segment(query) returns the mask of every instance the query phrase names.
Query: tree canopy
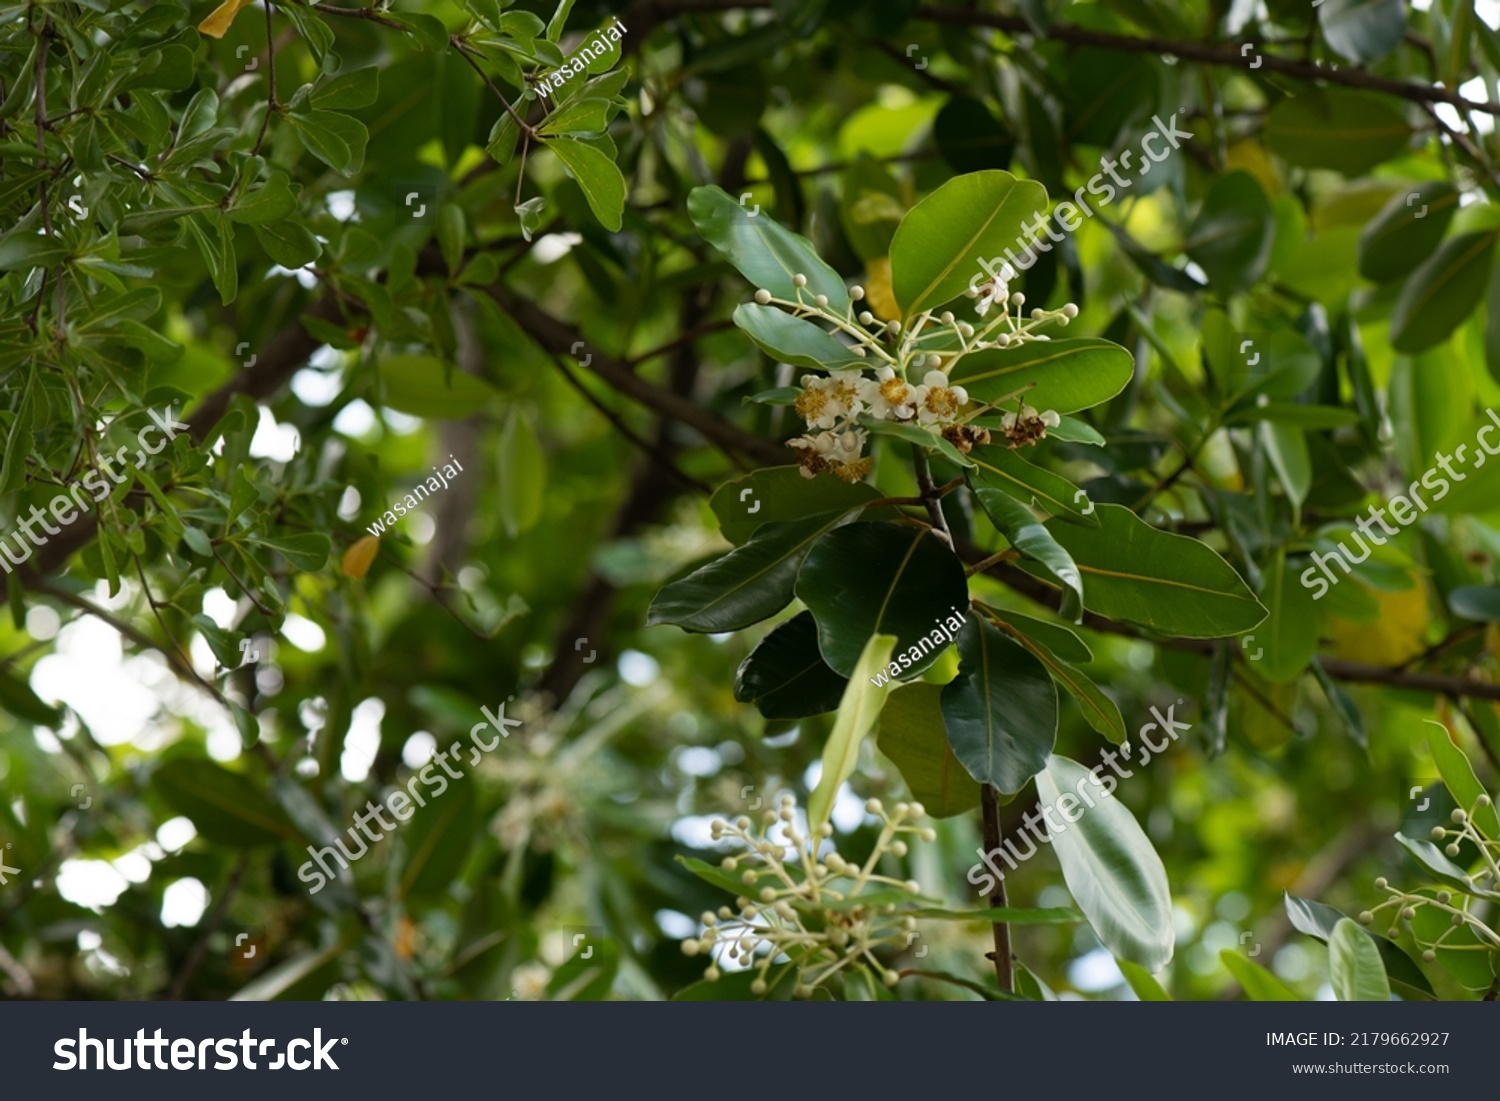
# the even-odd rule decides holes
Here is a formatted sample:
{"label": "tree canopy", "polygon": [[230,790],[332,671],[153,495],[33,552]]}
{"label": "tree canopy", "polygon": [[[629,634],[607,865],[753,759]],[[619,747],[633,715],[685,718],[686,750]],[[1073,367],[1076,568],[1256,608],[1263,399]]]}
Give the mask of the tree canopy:
{"label": "tree canopy", "polygon": [[37,998],[663,999],[1481,998],[1500,990],[1500,821],[1491,802],[1500,762],[1500,299],[1500,11],[1473,0],[999,2],[399,0],[381,4],[40,0],[0,7],[0,584],[0,991]]}

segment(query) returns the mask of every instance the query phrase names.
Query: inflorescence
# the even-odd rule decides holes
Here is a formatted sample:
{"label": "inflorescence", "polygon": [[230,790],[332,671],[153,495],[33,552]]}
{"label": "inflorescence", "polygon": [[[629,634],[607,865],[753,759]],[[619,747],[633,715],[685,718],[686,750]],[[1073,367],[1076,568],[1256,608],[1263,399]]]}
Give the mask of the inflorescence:
{"label": "inflorescence", "polygon": [[[942,437],[962,452],[990,441],[989,429],[970,422],[1000,403],[972,403],[964,387],[948,383],[953,366],[968,352],[1017,346],[1050,337],[1036,330],[1053,322],[1063,327],[1079,313],[1071,302],[1056,310],[1032,309],[1029,319],[1023,317],[1024,293],[1009,293],[1008,283],[1017,273],[1005,263],[992,279],[970,290],[981,327],[956,319],[951,311],[923,312],[905,329],[900,321],[880,322],[869,310],[854,311],[866,293],[860,285],[850,289],[851,304],[842,316],[829,310],[827,295],[806,296],[807,277],[799,272],[793,278],[795,301],[780,300],[764,288],[754,293],[757,304],[785,306],[797,317],[821,319],[852,340],[851,353],[875,361],[872,377],[861,368],[830,370],[827,377],[805,374],[794,406],[809,430],[787,444],[800,452],[799,463],[806,478],[825,470],[850,483],[862,479],[871,469],[874,459],[863,455],[870,422],[886,421],[917,426]],[[1017,410],[1002,417],[1000,426],[1011,448],[1034,442],[1059,423],[1058,413],[1033,409],[1017,401]],[[986,317],[994,306],[1000,307],[993,318]],[[1020,391],[999,400],[1019,398]]]}
{"label": "inflorescence", "polygon": [[[832,827],[825,823],[814,840],[795,829],[795,798],[783,794],[779,810],[764,811],[758,836],[752,830],[751,818],[742,816],[733,821],[715,820],[711,827],[713,840],[731,839],[742,843],[745,851],[725,857],[720,866],[729,874],[738,870],[747,892],[736,900],[737,913],[728,906],[701,915],[703,933],[682,943],[687,956],[716,952],[759,972],[750,989],[760,997],[785,976],[767,979],[773,964],[789,962],[795,969],[794,997],[809,998],[815,988],[845,968],[864,970],[866,963],[888,987],[899,981],[899,975],[882,964],[873,953],[881,946],[904,946],[914,934],[915,918],[899,912],[891,893],[904,896],[901,901],[921,902],[919,883],[878,874],[874,871],[885,854],[903,858],[909,849],[901,834],[913,834],[926,843],[936,839],[933,829],[912,824],[926,813],[920,803],[897,803],[888,815],[878,799],[868,800],[864,809],[883,820],[883,829],[863,866],[848,862],[831,846]],[[721,974],[717,961],[705,970],[707,980],[717,980]],[[796,862],[788,862],[787,846],[794,850]],[[866,889],[882,884],[877,897]],[[771,836],[779,828],[780,840]]]}
{"label": "inflorescence", "polygon": [[[1375,914],[1388,908],[1394,908],[1389,936],[1394,939],[1400,932],[1400,921],[1411,923],[1421,907],[1431,907],[1449,916],[1449,921],[1440,934],[1430,940],[1424,940],[1413,924],[1412,933],[1425,961],[1434,961],[1439,948],[1455,951],[1492,951],[1500,949],[1500,935],[1470,910],[1470,902],[1478,898],[1500,901],[1500,839],[1486,838],[1474,825],[1474,811],[1490,806],[1492,801],[1488,795],[1480,794],[1473,811],[1453,810],[1451,820],[1459,828],[1434,827],[1431,833],[1432,841],[1445,842],[1444,851],[1449,857],[1459,856],[1462,841],[1473,841],[1483,859],[1484,867],[1473,873],[1462,873],[1466,891],[1457,901],[1449,890],[1439,890],[1431,895],[1410,893],[1393,886],[1383,877],[1375,879],[1375,888],[1388,892],[1391,897],[1373,909],[1360,913],[1359,921],[1366,925],[1373,923]],[[1477,940],[1477,944],[1443,944],[1466,926]],[[1491,884],[1488,889],[1482,885],[1487,881]]]}

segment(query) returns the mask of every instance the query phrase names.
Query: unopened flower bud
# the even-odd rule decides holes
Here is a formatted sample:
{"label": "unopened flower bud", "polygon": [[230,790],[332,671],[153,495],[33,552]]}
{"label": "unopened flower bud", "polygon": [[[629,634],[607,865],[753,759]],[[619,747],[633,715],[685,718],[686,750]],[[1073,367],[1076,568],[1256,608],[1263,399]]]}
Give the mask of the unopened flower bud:
{"label": "unopened flower bud", "polygon": [[853,301],[859,301],[864,299],[866,293],[864,288],[859,285],[854,285],[850,291],[850,296]]}
{"label": "unopened flower bud", "polygon": [[863,311],[859,314],[858,318],[861,324],[870,325],[875,321],[874,315],[868,311]]}
{"label": "unopened flower bud", "polygon": [[757,979],[752,982],[750,988],[753,995],[762,996],[768,991],[767,983],[761,979]]}
{"label": "unopened flower bud", "polygon": [[881,813],[882,809],[882,804],[880,800],[876,798],[871,798],[866,801],[865,808],[866,812],[873,815],[877,815]]}
{"label": "unopened flower bud", "polygon": [[760,289],[755,292],[754,299],[758,304],[764,305],[769,304],[772,298],[771,292],[766,289]]}
{"label": "unopened flower bud", "polygon": [[1450,819],[1456,824],[1463,824],[1466,820],[1467,816],[1465,811],[1461,809],[1456,809],[1451,812]]}
{"label": "unopened flower bud", "polygon": [[1079,311],[1077,305],[1072,303],[1067,303],[1062,307],[1061,311],[1066,318],[1071,319],[1076,317]]}
{"label": "unopened flower bud", "polygon": [[1380,890],[1385,890],[1388,886],[1388,882],[1385,877],[1378,877],[1374,882],[1375,887]]}
{"label": "unopened flower bud", "polygon": [[821,308],[828,306],[828,299],[826,295],[820,294],[815,296],[814,301],[815,305]]}
{"label": "unopened flower bud", "polygon": [[947,325],[953,325],[955,318],[951,311],[944,311],[940,316],[940,323]]}
{"label": "unopened flower bud", "polygon": [[797,273],[793,275],[792,283],[795,287],[800,288],[807,286],[807,277],[801,273]]}
{"label": "unopened flower bud", "polygon": [[697,955],[700,949],[699,943],[695,939],[690,939],[682,942],[681,948],[684,955],[691,957]]}
{"label": "unopened flower bud", "polygon": [[1456,843],[1451,843],[1445,847],[1445,851],[1449,857],[1457,857],[1460,852],[1460,846]]}
{"label": "unopened flower bud", "polygon": [[1359,922],[1364,925],[1370,925],[1373,921],[1373,913],[1367,910],[1361,912],[1358,917]]}
{"label": "unopened flower bud", "polygon": [[1427,949],[1422,952],[1422,957],[1425,962],[1432,962],[1436,960],[1436,952],[1431,949]]}

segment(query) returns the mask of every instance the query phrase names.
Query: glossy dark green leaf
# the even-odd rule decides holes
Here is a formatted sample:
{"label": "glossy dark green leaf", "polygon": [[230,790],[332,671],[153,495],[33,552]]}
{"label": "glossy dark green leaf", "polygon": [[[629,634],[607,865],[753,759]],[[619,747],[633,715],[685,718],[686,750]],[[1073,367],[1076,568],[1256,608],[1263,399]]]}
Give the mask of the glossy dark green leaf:
{"label": "glossy dark green leaf", "polygon": [[1271,207],[1257,180],[1247,172],[1235,171],[1215,179],[1183,245],[1184,251],[1203,269],[1214,289],[1223,295],[1247,289],[1259,280],[1269,260],[1275,229]]}
{"label": "glossy dark green leaf", "polygon": [[1498,230],[1458,235],[1444,242],[1433,255],[1416,268],[1404,286],[1391,317],[1391,343],[1397,350],[1411,354],[1419,353],[1443,341],[1468,317],[1483,295],[1490,278],[1490,265]]}
{"label": "glossy dark green leaf", "polygon": [[811,613],[804,611],[771,631],[742,662],[736,673],[734,696],[739,702],[752,702],[767,719],[795,719],[832,711],[838,706],[848,681],[830,668],[823,660],[818,646],[817,627]]}
{"label": "glossy dark green leaf", "polygon": [[[1014,348],[985,350],[963,356],[950,374],[950,382],[963,386],[974,401],[1000,402],[1009,395],[1020,393],[1020,400],[1040,411],[1051,410],[1063,415],[1096,406],[1118,395],[1132,379],[1135,364],[1129,352],[1113,342],[1094,338],[1062,338],[1041,342],[1030,342]],[[1003,403],[1005,411],[1014,411],[1015,399]]]}
{"label": "glossy dark green leaf", "polygon": [[1467,872],[1447,857],[1443,851],[1429,841],[1407,837],[1398,831],[1394,836],[1397,842],[1404,848],[1430,873],[1442,882],[1461,891],[1467,891],[1473,887]]}
{"label": "glossy dark green leaf", "polygon": [[821,652],[829,665],[843,675],[851,675],[868,639],[878,632],[897,638],[891,676],[913,677],[930,666],[950,643],[951,632],[943,633],[944,622],[961,615],[969,602],[963,566],[949,547],[932,531],[882,522],[856,523],[827,533],[813,545],[797,574],[795,592],[817,619]]}
{"label": "glossy dark green leaf", "polygon": [[1266,139],[1272,149],[1291,163],[1302,167],[1334,169],[1348,176],[1360,176],[1378,164],[1400,153],[1405,147],[1412,131],[1400,107],[1375,94],[1339,88],[1308,89],[1280,101],[1272,110],[1267,120]]}
{"label": "glossy dark green leaf", "polygon": [[1133,623],[1176,637],[1207,638],[1241,634],[1257,626],[1268,613],[1232,567],[1206,545],[1194,539],[1159,531],[1123,506],[1105,504],[1095,509],[1102,526],[1093,529],[1049,521],[1049,529],[1072,557],[1083,578],[1086,608],[1109,618]]}
{"label": "glossy dark green leaf", "polygon": [[795,317],[779,308],[752,303],[744,303],[735,308],[733,321],[759,347],[776,360],[798,366],[827,370],[848,369],[862,369],[868,365],[865,359],[855,354],[852,348],[809,320]]}
{"label": "glossy dark green leaf", "polygon": [[1318,18],[1324,38],[1332,49],[1351,61],[1366,62],[1377,60],[1394,50],[1400,43],[1406,30],[1405,4],[1400,0],[1324,0],[1318,8]]}
{"label": "glossy dark green leaf", "polygon": [[152,777],[152,787],[174,811],[191,819],[199,834],[211,843],[245,848],[273,844],[284,839],[297,838],[297,832],[285,815],[250,779],[209,760],[180,758],[163,764]]}
{"label": "glossy dark green leaf", "polygon": [[[1409,955],[1396,944],[1366,929],[1366,933],[1374,940],[1391,982],[1405,996],[1420,999],[1431,999],[1435,997],[1432,985]],[[1285,909],[1292,926],[1301,932],[1327,942],[1337,922],[1347,916],[1332,906],[1284,893]]]}
{"label": "glossy dark green leaf", "polygon": [[[798,572],[814,543],[848,518],[845,512],[832,512],[791,522],[764,525],[742,546],[662,588],[650,604],[647,625],[672,624],[688,631],[712,633],[739,630],[774,615],[791,602]],[[851,670],[865,639],[861,637],[844,673]]]}
{"label": "glossy dark green leaf", "polygon": [[[713,494],[710,503],[725,538],[736,545],[744,544],[763,524],[791,521],[835,510],[846,510],[880,498],[880,492],[867,483],[847,483],[831,475],[820,475],[810,479],[803,477],[799,466],[764,468],[725,483]],[[894,518],[893,509],[884,508],[877,510],[882,518]]]}
{"label": "glossy dark green leaf", "polygon": [[[1031,634],[1018,629],[1014,623],[1006,622],[1003,628],[1042,663],[1056,684],[1073,696],[1089,726],[1115,744],[1124,744],[1129,735],[1118,706],[1092,679],[1059,657],[1046,645]],[[1005,613],[1006,621],[1019,618]]]}
{"label": "glossy dark green leaf", "polygon": [[1093,654],[1081,638],[1066,626],[1019,614],[1009,609],[987,608],[988,612],[1013,628],[1015,632],[1036,640],[1058,657],[1066,661],[1087,663],[1093,660]]}
{"label": "glossy dark green leaf", "polygon": [[1360,233],[1358,261],[1360,275],[1377,282],[1389,282],[1406,277],[1415,266],[1428,258],[1437,247],[1458,208],[1458,193],[1447,181],[1424,181],[1398,191]]}
{"label": "glossy dark green leaf", "polygon": [[981,484],[972,488],[984,511],[999,532],[1023,555],[1041,564],[1062,587],[1063,597],[1060,613],[1064,618],[1077,622],[1081,621],[1083,592],[1082,580],[1071,558],[1027,506],[1005,492]]}
{"label": "glossy dark green leaf", "polygon": [[[1103,795],[1083,765],[1055,753],[1037,779],[1037,794],[1042,806],[1056,808],[1056,816],[1065,820],[1065,828],[1049,832],[1068,888],[1102,943],[1118,958],[1126,959],[1156,974],[1172,959],[1174,943],[1170,889],[1162,862],[1131,812],[1114,795]],[[1085,791],[1094,804],[1091,808],[1078,796]]]}
{"label": "glossy dark green leaf", "polygon": [[956,758],[976,781],[990,784],[1004,794],[1015,795],[1046,765],[1055,743],[1058,718],[1056,687],[1045,667],[1034,655],[976,614],[970,614],[959,636],[960,666],[958,676],[941,691],[943,721]]}
{"label": "glossy dark green leaf", "polygon": [[0,669],[0,707],[15,717],[36,725],[57,728],[63,723],[65,713],[62,708],[46,704],[31,688],[28,682],[4,669]]}
{"label": "glossy dark green leaf", "polygon": [[305,112],[292,112],[285,115],[309,151],[336,171],[346,176],[356,174],[363,165],[365,150],[369,134],[363,123],[349,115],[327,110],[310,110]]}
{"label": "glossy dark green leaf", "polygon": [[863,414],[858,419],[858,424],[874,435],[892,437],[928,450],[937,451],[957,466],[968,468],[974,465],[969,458],[935,431],[912,423],[878,419],[868,414]]}
{"label": "glossy dark green leaf", "polygon": [[309,101],[314,108],[322,110],[342,110],[368,107],[377,100],[379,87],[379,68],[374,65],[362,68],[343,71],[330,78],[318,81],[309,97]]}
{"label": "glossy dark green leaf", "polygon": [[913,797],[922,803],[929,817],[947,818],[975,809],[980,805],[980,787],[957,760],[947,738],[941,702],[942,686],[924,683],[912,683],[893,691],[880,714],[876,746],[896,765]]}
{"label": "glossy dark green leaf", "polygon": [[328,536],[320,533],[310,532],[273,537],[264,537],[251,540],[254,544],[272,549],[286,559],[297,570],[305,572],[315,572],[323,568],[331,551],[331,543]]}
{"label": "glossy dark green leaf", "polygon": [[1029,463],[1016,452],[1003,445],[975,446],[968,455],[976,468],[971,475],[971,485],[984,485],[1002,490],[1025,504],[1036,504],[1052,515],[1074,524],[1097,528],[1099,523],[1095,507],[1084,492],[1066,479]]}
{"label": "glossy dark green leaf", "polygon": [[844,279],[820,258],[808,240],[779,226],[764,210],[755,216],[717,186],[693,188],[688,197],[688,212],[702,236],[719,250],[755,287],[769,290],[773,296],[786,301],[797,301],[793,275],[805,274],[808,281],[803,293],[808,300],[819,294],[827,296],[830,310],[843,315],[851,305]]}
{"label": "glossy dark green leaf", "polygon": [[256,225],[282,221],[297,210],[298,203],[289,186],[289,179],[285,171],[275,170],[261,186],[247,191],[229,208],[228,217],[236,223]]}
{"label": "glossy dark green leaf", "polygon": [[1266,587],[1262,595],[1269,616],[1255,632],[1254,641],[1246,644],[1247,657],[1253,657],[1259,674],[1272,682],[1281,683],[1293,681],[1306,670],[1317,648],[1323,616],[1309,589],[1301,585],[1293,568],[1287,565],[1282,549],[1266,568]]}
{"label": "glossy dark green leaf", "polygon": [[292,270],[303,267],[317,259],[321,252],[322,246],[308,229],[299,223],[289,220],[283,220],[272,223],[252,225],[253,230],[258,241],[271,259],[282,266]]}
{"label": "glossy dark green leaf", "polygon": [[1018,249],[1024,224],[1039,214],[1046,204],[1046,190],[1033,180],[1021,180],[1002,170],[988,170],[951,178],[915,205],[902,221],[891,244],[892,286],[903,317],[908,319],[925,310],[933,309],[960,295],[980,271],[979,260],[1002,257],[1005,249]]}

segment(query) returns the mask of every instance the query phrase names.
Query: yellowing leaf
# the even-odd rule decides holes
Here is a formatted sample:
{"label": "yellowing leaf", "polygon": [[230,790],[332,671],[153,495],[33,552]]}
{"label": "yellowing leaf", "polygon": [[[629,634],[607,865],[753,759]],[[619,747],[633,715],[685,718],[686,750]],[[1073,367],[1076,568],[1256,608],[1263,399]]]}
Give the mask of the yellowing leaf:
{"label": "yellowing leaf", "polygon": [[380,545],[380,537],[368,535],[359,539],[347,549],[343,556],[341,565],[342,571],[346,576],[354,578],[364,578],[378,553]]}
{"label": "yellowing leaf", "polygon": [[868,262],[868,280],[865,286],[868,305],[871,312],[881,320],[887,321],[899,318],[900,310],[893,293],[890,257],[881,257]]}
{"label": "yellowing leaf", "polygon": [[197,26],[200,32],[216,39],[222,39],[240,11],[251,4],[254,0],[226,0]]}
{"label": "yellowing leaf", "polygon": [[1263,146],[1254,141],[1241,141],[1229,146],[1226,157],[1226,170],[1242,169],[1255,177],[1268,197],[1274,199],[1280,191],[1280,181],[1269,156]]}
{"label": "yellowing leaf", "polygon": [[[1339,657],[1375,665],[1392,666],[1401,664],[1425,650],[1425,633],[1430,617],[1426,586],[1418,579],[1411,589],[1395,592],[1369,590],[1379,607],[1379,619],[1374,623],[1359,623],[1333,616],[1330,622],[1335,654]],[[1341,584],[1350,584],[1352,579],[1344,579]]]}

